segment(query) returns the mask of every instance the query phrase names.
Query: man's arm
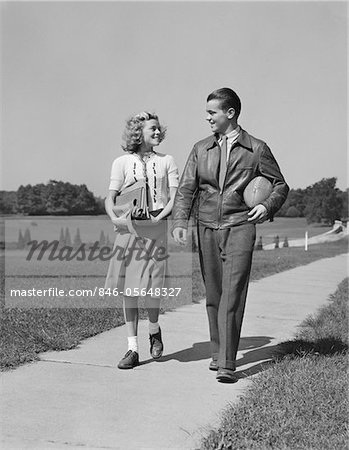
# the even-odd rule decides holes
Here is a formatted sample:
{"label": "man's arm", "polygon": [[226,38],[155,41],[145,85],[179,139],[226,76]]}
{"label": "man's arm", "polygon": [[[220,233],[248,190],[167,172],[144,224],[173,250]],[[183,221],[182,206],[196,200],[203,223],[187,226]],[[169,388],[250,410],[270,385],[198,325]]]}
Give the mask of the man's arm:
{"label": "man's arm", "polygon": [[260,156],[259,166],[259,170],[261,175],[272,181],[273,189],[269,197],[265,201],[261,203],[267,210],[268,217],[271,221],[278,210],[279,210],[286,199],[289,191],[289,187],[286,183],[284,178],[280,170],[279,166],[270,149],[265,143]]}
{"label": "man's arm", "polygon": [[177,228],[187,230],[189,217],[198,188],[197,152],[197,148],[195,145],[189,156],[179,183],[174,203],[172,214],[173,225],[172,227],[173,231]]}

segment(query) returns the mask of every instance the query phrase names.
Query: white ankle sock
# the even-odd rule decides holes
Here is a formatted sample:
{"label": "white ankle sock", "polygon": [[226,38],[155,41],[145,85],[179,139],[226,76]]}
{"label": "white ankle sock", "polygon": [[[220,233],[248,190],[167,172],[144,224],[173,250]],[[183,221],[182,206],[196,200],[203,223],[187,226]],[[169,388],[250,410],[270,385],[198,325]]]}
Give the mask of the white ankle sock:
{"label": "white ankle sock", "polygon": [[160,327],[158,322],[154,323],[153,323],[149,321],[149,334],[155,334],[159,332]]}
{"label": "white ankle sock", "polygon": [[128,350],[132,350],[133,351],[138,352],[138,337],[136,336],[130,336],[132,337],[128,337]]}

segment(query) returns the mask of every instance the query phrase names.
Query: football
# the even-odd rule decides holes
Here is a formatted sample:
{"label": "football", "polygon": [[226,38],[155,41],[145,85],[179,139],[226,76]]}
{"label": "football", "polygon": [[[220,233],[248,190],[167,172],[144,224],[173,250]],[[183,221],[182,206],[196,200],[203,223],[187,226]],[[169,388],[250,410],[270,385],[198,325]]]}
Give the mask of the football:
{"label": "football", "polygon": [[267,199],[272,191],[272,183],[266,178],[262,176],[257,176],[249,182],[245,189],[243,194],[244,200],[248,207],[252,208]]}

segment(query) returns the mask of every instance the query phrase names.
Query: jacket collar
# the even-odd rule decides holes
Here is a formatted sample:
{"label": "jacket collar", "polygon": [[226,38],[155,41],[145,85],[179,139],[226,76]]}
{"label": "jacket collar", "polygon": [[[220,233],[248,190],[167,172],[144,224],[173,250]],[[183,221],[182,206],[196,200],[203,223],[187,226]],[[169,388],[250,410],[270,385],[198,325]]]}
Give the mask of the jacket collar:
{"label": "jacket collar", "polygon": [[[236,146],[236,144],[240,144],[240,146],[245,148],[249,150],[252,150],[252,146],[250,136],[246,131],[241,128],[241,130],[236,142],[234,145]],[[206,149],[209,150],[217,146],[219,146],[218,142],[219,138],[219,134],[214,134],[211,138]]]}

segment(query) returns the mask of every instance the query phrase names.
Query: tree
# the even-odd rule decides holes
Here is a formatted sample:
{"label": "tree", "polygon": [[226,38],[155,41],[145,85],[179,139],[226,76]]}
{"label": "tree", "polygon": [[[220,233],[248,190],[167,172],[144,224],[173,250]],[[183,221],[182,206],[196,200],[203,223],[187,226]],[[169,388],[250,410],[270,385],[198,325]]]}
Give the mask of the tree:
{"label": "tree", "polygon": [[[304,217],[304,212],[307,194],[306,195],[306,190],[302,189],[291,189],[286,200],[281,209],[277,212],[276,216],[287,217]],[[289,211],[293,215],[297,209],[297,216],[289,215]]]}
{"label": "tree", "polygon": [[18,209],[17,204],[17,192],[15,191],[0,191],[0,214],[16,214]]}
{"label": "tree", "polygon": [[79,185],[75,185],[68,182],[64,182],[55,180],[50,180],[46,185],[41,183],[33,186],[29,184],[25,186],[21,185],[16,192],[4,191],[0,191],[0,210],[1,214],[14,214],[18,213],[28,215],[42,215],[46,214],[53,215],[72,215],[76,214],[83,215],[105,214],[104,200],[100,198],[95,198],[92,192],[90,192],[85,184]]}
{"label": "tree", "polygon": [[74,238],[73,244],[74,248],[78,248],[80,247],[82,243],[80,235],[80,230],[81,229],[77,228],[76,234]]}
{"label": "tree", "polygon": [[37,184],[33,186],[32,185],[31,193],[31,197],[30,214],[33,215],[41,215],[45,214],[46,210],[46,187],[45,185],[41,183],[42,184]]}
{"label": "tree", "polygon": [[105,198],[97,197],[95,197],[96,207],[96,213],[99,214],[106,214],[105,207]]}
{"label": "tree", "polygon": [[65,242],[65,245],[70,247],[72,246],[72,242],[70,234],[68,227],[66,227],[65,232],[64,238]]}
{"label": "tree", "polygon": [[341,193],[337,187],[336,189],[336,183],[337,179],[335,177],[331,178],[324,178],[306,189],[306,205],[304,213],[308,223],[317,222],[319,223],[324,222],[333,226],[334,221],[340,219],[342,215],[343,201]]}
{"label": "tree", "polygon": [[17,197],[18,211],[25,214],[38,215],[45,214],[46,210],[46,186],[43,184],[39,184],[32,186],[30,184],[25,186],[20,186],[17,192]]}
{"label": "tree", "polygon": [[20,213],[29,214],[31,209],[32,191],[32,187],[30,184],[25,186],[21,185],[18,189],[17,194],[17,198],[18,210]]}
{"label": "tree", "polygon": [[349,189],[345,190],[347,191],[341,192],[339,193],[340,197],[341,197],[343,206],[342,205],[341,219],[348,219],[348,205],[349,193]]}
{"label": "tree", "polygon": [[62,227],[60,231],[59,242],[59,246],[62,247],[66,245],[65,242],[65,237],[63,228]]}
{"label": "tree", "polygon": [[69,214],[69,211],[74,194],[67,188],[63,182],[54,180],[50,180],[47,186],[47,194],[46,209],[48,214],[57,215],[65,215]]}
{"label": "tree", "polygon": [[80,214],[84,215],[89,214],[96,214],[98,211],[97,203],[92,193],[88,190],[86,185],[84,184],[76,187],[76,195],[72,202],[71,207],[71,212],[74,214]]}
{"label": "tree", "polygon": [[99,246],[101,247],[105,246],[106,242],[106,240],[105,235],[103,229],[100,234],[99,242]]}
{"label": "tree", "polygon": [[24,237],[21,230],[19,230],[19,233],[17,247],[19,249],[23,249],[25,245]]}
{"label": "tree", "polygon": [[106,246],[110,248],[112,248],[113,245],[112,244],[110,241],[109,235],[107,235],[106,242]]}
{"label": "tree", "polygon": [[51,179],[47,186],[46,207],[48,213],[54,215],[67,215],[80,214],[82,215],[97,214],[98,210],[96,200],[92,192],[90,192],[84,184],[79,186]]}
{"label": "tree", "polygon": [[299,217],[301,216],[300,212],[296,206],[290,206],[287,210],[287,211],[285,215],[287,217]]}
{"label": "tree", "polygon": [[31,234],[29,229],[27,227],[26,229],[23,237],[23,242],[25,247],[31,240]]}

